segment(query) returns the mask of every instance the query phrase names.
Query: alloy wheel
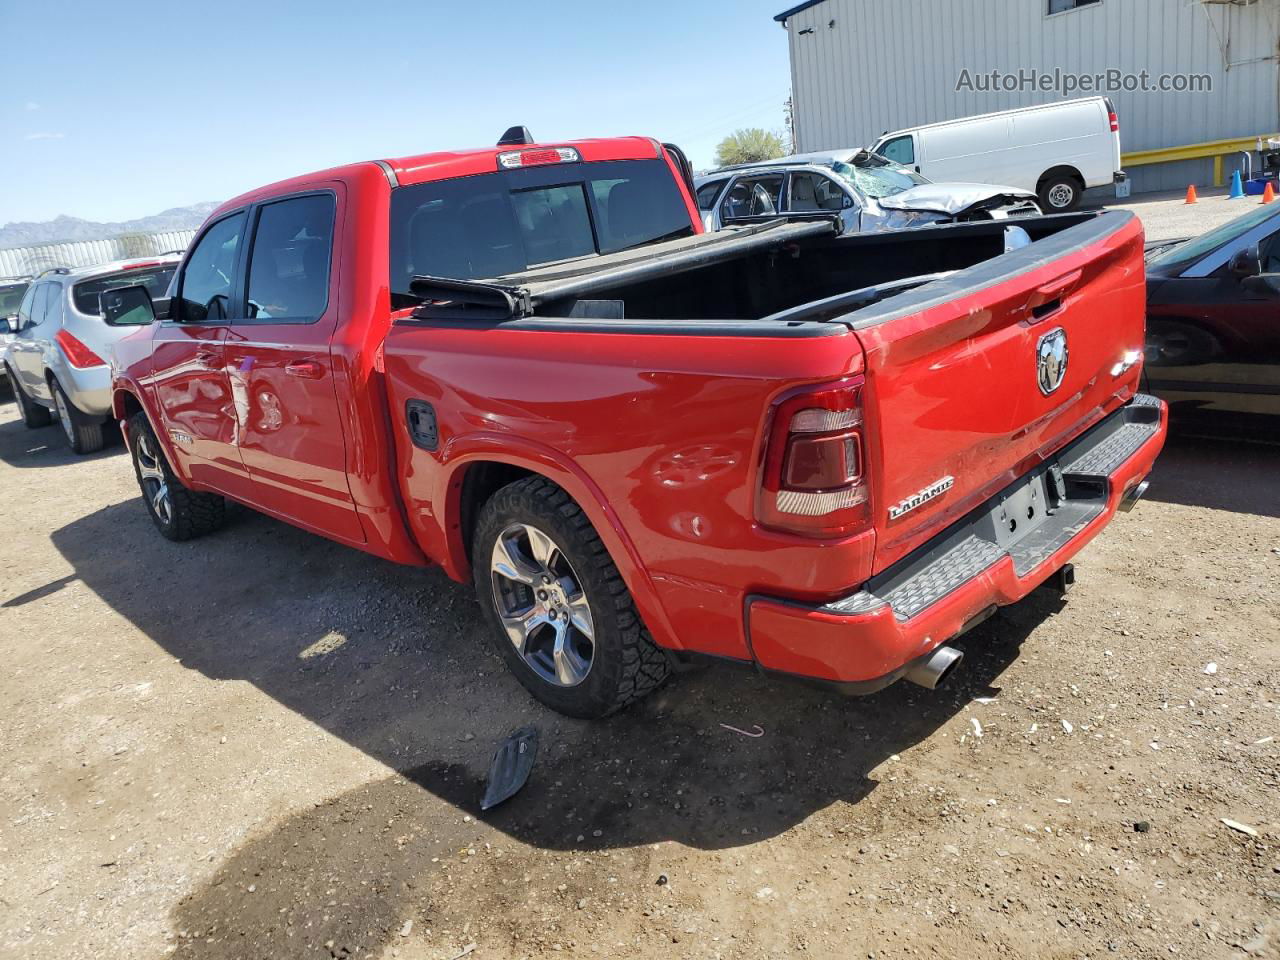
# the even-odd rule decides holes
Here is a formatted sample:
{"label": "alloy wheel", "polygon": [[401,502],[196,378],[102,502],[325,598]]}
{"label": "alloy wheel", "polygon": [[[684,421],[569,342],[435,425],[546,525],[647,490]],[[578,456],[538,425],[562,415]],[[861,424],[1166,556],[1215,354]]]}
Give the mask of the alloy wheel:
{"label": "alloy wheel", "polygon": [[139,476],[144,496],[150,504],[158,519],[164,524],[169,524],[172,519],[172,504],[162,461],[151,436],[143,432],[137,439],[137,459]]}
{"label": "alloy wheel", "polygon": [[74,445],[75,441],[75,428],[66,402],[60,389],[56,387],[52,390],[55,407],[58,417],[68,441]]}
{"label": "alloy wheel", "polygon": [[574,687],[586,680],[594,658],[594,624],[591,610],[580,579],[561,549],[545,532],[527,523],[512,523],[496,538],[490,561],[492,591],[496,609],[504,629],[517,654],[541,679],[557,687]]}

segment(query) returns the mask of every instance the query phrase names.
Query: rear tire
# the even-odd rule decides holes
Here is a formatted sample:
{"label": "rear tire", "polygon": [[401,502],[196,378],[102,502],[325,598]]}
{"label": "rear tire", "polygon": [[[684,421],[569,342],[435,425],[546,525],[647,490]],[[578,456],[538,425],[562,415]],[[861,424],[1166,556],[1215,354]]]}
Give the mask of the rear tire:
{"label": "rear tire", "polygon": [[1083,197],[1084,185],[1077,177],[1065,173],[1048,175],[1041,183],[1037,192],[1040,204],[1045,213],[1063,213],[1072,211],[1078,207]]}
{"label": "rear tire", "polygon": [[102,449],[105,443],[102,419],[90,417],[74,406],[55,377],[51,384],[55,402],[55,410],[64,433],[73,451],[80,455],[85,455]]}
{"label": "rear tire", "polygon": [[129,445],[137,480],[149,514],[162,535],[173,541],[184,541],[210,533],[224,525],[227,511],[225,499],[220,495],[193,491],[185,487],[168,464],[161,446],[145,414],[140,412],[129,420]]}
{"label": "rear tire", "polygon": [[522,685],[540,702],[571,717],[598,718],[614,712],[655,690],[669,675],[668,661],[643,625],[621,575],[585,514],[565,491],[543,477],[528,477],[502,488],[481,508],[472,545],[473,579],[496,650]]}
{"label": "rear tire", "polygon": [[8,377],[22,421],[27,428],[32,429],[48,426],[52,423],[52,414],[47,408],[27,396],[11,367],[7,367]]}

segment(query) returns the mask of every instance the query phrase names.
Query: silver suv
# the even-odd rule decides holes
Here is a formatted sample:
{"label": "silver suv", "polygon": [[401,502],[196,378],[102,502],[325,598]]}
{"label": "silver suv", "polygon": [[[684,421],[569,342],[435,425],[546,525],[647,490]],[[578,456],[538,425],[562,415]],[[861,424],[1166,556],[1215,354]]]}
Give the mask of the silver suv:
{"label": "silver suv", "polygon": [[707,231],[719,230],[736,220],[800,214],[826,214],[840,217],[843,233],[897,230],[940,223],[1041,215],[1033,192],[1011,187],[964,183],[936,183],[879,155],[860,150],[806,154],[712,171],[694,179],[698,204]]}
{"label": "silver suv", "polygon": [[4,347],[3,360],[23,422],[33,428],[51,424],[55,413],[73,450],[80,455],[96,451],[104,445],[103,427],[111,414],[110,350],[115,341],[131,332],[132,328],[107,326],[100,313],[99,294],[114,287],[142,284],[156,297],[163,297],[181,257],[169,255],[140,260],[128,260],[75,269],[59,268],[41,273],[26,291],[15,316],[8,319],[9,342]]}

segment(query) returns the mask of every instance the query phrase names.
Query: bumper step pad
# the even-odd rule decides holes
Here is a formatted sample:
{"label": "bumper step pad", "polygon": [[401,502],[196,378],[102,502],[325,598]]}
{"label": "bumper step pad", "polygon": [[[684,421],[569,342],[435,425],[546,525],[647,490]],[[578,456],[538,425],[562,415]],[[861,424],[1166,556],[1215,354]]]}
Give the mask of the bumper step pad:
{"label": "bumper step pad", "polygon": [[[1038,467],[854,593],[821,607],[822,612],[846,616],[868,613],[889,605],[898,621],[907,621],[1009,555],[1018,575],[1024,576],[1060,549],[1105,510],[1110,493],[1108,478],[1160,429],[1160,400],[1141,394],[1063,449],[1054,460]],[[1048,476],[1056,467],[1068,491],[1064,499],[1058,500],[1040,523],[1018,539],[1003,545],[995,523],[1008,496]],[[1054,487],[1050,476],[1045,482],[1046,489]]]}

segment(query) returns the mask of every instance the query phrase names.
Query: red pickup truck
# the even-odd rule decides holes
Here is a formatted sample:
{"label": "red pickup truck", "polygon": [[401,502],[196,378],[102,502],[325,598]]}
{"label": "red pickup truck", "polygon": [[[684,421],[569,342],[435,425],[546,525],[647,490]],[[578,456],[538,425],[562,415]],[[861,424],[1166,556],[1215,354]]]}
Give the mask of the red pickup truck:
{"label": "red pickup truck", "polygon": [[219,527],[227,498],[397,563],[440,566],[454,580],[473,580],[499,653],[536,698],[572,716],[601,716],[651,691],[680,663],[702,654],[865,693],[904,677],[935,686],[959,658],[947,641],[1054,577],[1065,582],[1073,555],[1140,494],[1165,437],[1165,406],[1138,392],[1144,320],[1143,238],[1138,221],[1123,211],[959,224],[873,236],[842,236],[826,217],[753,222],[703,235],[682,154],[645,137],[534,145],[518,130],[494,148],[355,164],[275,184],[226,202],[200,230],[163,301],[126,287],[102,295],[109,323],[141,325],[114,352],[114,414],[125,430],[146,507],[163,536],[182,541]]}

